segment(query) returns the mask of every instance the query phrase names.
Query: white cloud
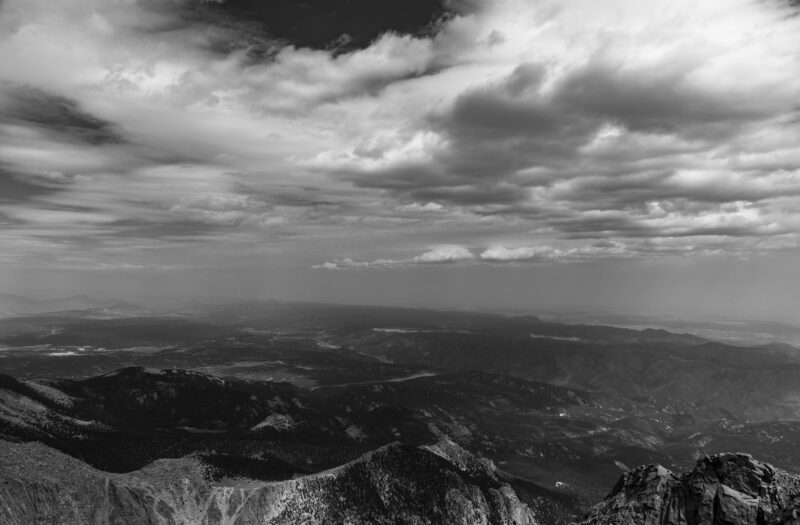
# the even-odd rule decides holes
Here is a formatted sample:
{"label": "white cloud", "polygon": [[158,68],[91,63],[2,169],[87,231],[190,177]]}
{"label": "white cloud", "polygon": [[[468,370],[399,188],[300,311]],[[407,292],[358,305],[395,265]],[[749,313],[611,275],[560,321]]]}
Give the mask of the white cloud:
{"label": "white cloud", "polygon": [[474,259],[474,254],[466,248],[461,246],[450,245],[437,247],[418,256],[414,257],[413,262],[421,264],[432,263],[451,263],[467,261]]}
{"label": "white cloud", "polygon": [[351,258],[345,258],[312,266],[316,269],[376,268],[394,268],[418,265],[439,264],[455,264],[475,260],[474,254],[465,247],[454,245],[442,245],[414,257],[406,259],[377,259],[370,261],[358,261]]}
{"label": "white cloud", "polygon": [[[357,261],[351,258],[345,258],[312,266],[316,269],[328,269],[332,270],[354,268],[394,268],[436,264],[457,264],[466,263],[471,264],[528,263],[584,260],[597,258],[620,257],[624,258],[637,256],[652,249],[643,243],[635,243],[624,244],[613,240],[603,242],[574,244],[568,247],[560,248],[545,245],[537,246],[525,246],[511,248],[499,245],[486,248],[476,257],[473,252],[464,247],[455,245],[441,246],[409,259],[378,259],[371,261]],[[680,248],[685,248],[686,243],[679,244],[672,242],[656,249],[673,253]]]}
{"label": "white cloud", "polygon": [[527,261],[528,260],[544,260],[558,258],[561,253],[560,251],[549,246],[508,248],[501,246],[496,246],[487,249],[480,253],[481,260],[492,262]]}
{"label": "white cloud", "polygon": [[441,212],[445,210],[445,207],[438,203],[434,202],[429,202],[425,204],[421,204],[417,202],[412,203],[404,205],[398,207],[398,209],[402,211],[421,212]]}

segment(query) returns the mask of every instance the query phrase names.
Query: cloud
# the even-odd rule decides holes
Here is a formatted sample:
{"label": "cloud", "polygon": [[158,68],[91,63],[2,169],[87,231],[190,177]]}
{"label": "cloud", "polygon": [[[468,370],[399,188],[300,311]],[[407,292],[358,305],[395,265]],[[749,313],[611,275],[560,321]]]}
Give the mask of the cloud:
{"label": "cloud", "polygon": [[52,94],[36,87],[11,85],[0,91],[0,122],[7,124],[31,124],[46,133],[50,133],[61,139],[78,141],[93,145],[116,144],[125,141],[120,132],[112,123],[96,117],[81,109],[76,101],[63,96]]}
{"label": "cloud", "polygon": [[542,262],[575,261],[609,257],[624,258],[633,257],[650,250],[643,244],[625,244],[613,241],[606,241],[570,247],[558,248],[548,245],[515,247],[511,248],[499,245],[486,248],[477,256],[467,248],[455,245],[441,246],[409,259],[378,259],[371,261],[357,261],[351,258],[345,258],[314,265],[313,269],[337,270],[359,268],[388,268],[409,267],[417,265],[456,264],[466,263],[473,264],[537,263]]}
{"label": "cloud", "polygon": [[470,250],[462,246],[452,245],[442,245],[408,259],[378,259],[371,261],[357,261],[350,258],[345,258],[312,266],[316,269],[326,269],[331,270],[353,268],[392,268],[422,265],[455,264],[474,260],[475,256]]}
{"label": "cloud", "polygon": [[453,263],[472,260],[475,256],[468,249],[461,246],[441,246],[426,252],[418,256],[414,257],[413,262],[421,264],[434,263]]}
{"label": "cloud", "polygon": [[290,45],[320,49],[333,49],[339,52],[356,50],[367,47],[376,39],[386,33],[425,35],[434,32],[436,22],[457,10],[465,10],[465,2],[445,2],[422,0],[385,0],[379,5],[369,0],[313,0],[299,4],[290,0],[277,0],[267,3],[250,0],[212,0],[199,2],[183,2],[186,6],[181,15],[188,21],[199,19],[209,24],[254,26],[259,31]]}
{"label": "cloud", "polygon": [[[374,188],[411,201],[432,200],[458,208],[471,207],[480,213],[528,216],[541,226],[573,236],[578,225],[586,236],[768,236],[787,230],[786,219],[770,214],[770,225],[732,224],[729,216],[720,226],[674,227],[671,221],[653,219],[654,207],[673,207],[684,222],[708,223],[710,217],[727,217],[716,210],[721,203],[756,202],[797,194],[797,148],[785,140],[797,132],[784,122],[796,122],[792,91],[798,88],[796,79],[788,77],[774,50],[788,51],[789,30],[797,24],[762,6],[740,1],[730,10],[719,4],[704,6],[682,5],[670,20],[656,20],[627,2],[619,2],[619,17],[600,33],[600,24],[610,22],[602,12],[596,21],[569,26],[585,2],[568,3],[552,11],[517,2],[497,2],[485,17],[493,19],[512,5],[520,7],[521,19],[541,17],[548,23],[537,30],[537,40],[528,40],[525,32],[506,31],[493,47],[498,51],[526,45],[527,59],[492,79],[464,89],[422,117],[415,132],[407,131],[360,156],[358,147],[339,159],[329,156],[331,172],[365,188]],[[751,35],[753,44],[744,51],[730,42],[747,39],[749,16],[764,21],[784,36]],[[587,29],[584,40],[570,40],[560,31]],[[716,30],[709,33],[700,28],[713,19]],[[759,74],[749,71],[757,62]]]}
{"label": "cloud", "polygon": [[266,227],[285,223],[286,219],[273,213],[274,207],[262,201],[257,200],[250,196],[231,194],[214,194],[184,198],[168,210],[176,216],[198,222],[221,226],[233,226],[252,225]]}
{"label": "cloud", "polygon": [[42,184],[36,184],[36,178],[23,173],[13,171],[0,165],[0,201],[5,203],[14,202],[28,201],[36,197],[49,194],[59,190],[59,189]]}
{"label": "cloud", "polygon": [[556,258],[560,255],[560,251],[549,246],[508,248],[501,246],[496,246],[487,249],[480,253],[480,259],[484,261],[494,262],[532,261],[537,260],[547,260]]}
{"label": "cloud", "polygon": [[[796,95],[800,90],[800,21],[783,2],[659,0],[654,4],[617,0],[603,5],[587,0],[487,0],[483,2],[389,2],[379,14],[371,2],[263,3],[235,0],[220,3],[88,0],[58,5],[42,0],[6,0],[0,8],[0,189],[5,227],[0,240],[12,260],[90,250],[100,262],[124,254],[146,267],[161,264],[152,253],[169,251],[174,266],[208,253],[223,267],[235,260],[260,264],[265,253],[286,266],[326,260],[337,268],[378,267],[395,268],[425,264],[490,264],[698,254],[716,250],[751,253],[797,247],[800,209],[800,115]],[[288,24],[275,17],[277,6],[286,7]]]}
{"label": "cloud", "polygon": [[444,211],[445,207],[440,204],[436,202],[431,201],[423,204],[416,202],[399,206],[398,209],[402,211],[419,212],[431,212],[436,213]]}
{"label": "cloud", "polygon": [[348,258],[338,259],[332,262],[325,262],[317,265],[313,265],[311,269],[339,270],[343,269],[364,268],[395,268],[408,265],[411,261],[404,260],[378,259],[371,261],[358,261]]}

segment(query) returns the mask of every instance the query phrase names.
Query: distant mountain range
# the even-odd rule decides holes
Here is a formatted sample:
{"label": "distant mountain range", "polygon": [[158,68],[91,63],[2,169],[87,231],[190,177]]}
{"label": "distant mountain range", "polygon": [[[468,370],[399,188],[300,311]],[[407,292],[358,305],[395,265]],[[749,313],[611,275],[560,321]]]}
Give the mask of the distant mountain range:
{"label": "distant mountain range", "polygon": [[85,295],[77,295],[53,299],[35,299],[7,293],[0,293],[0,316],[12,316],[46,314],[56,314],[91,319],[112,319],[134,317],[143,317],[154,313],[152,309],[135,304],[116,300],[97,300]]}
{"label": "distant mountain range", "polygon": [[33,299],[13,294],[5,293],[0,293],[0,314],[12,315],[33,314],[61,311],[76,310],[83,310],[96,308],[100,308],[113,305],[116,301],[99,301],[91,298],[85,295],[77,295],[55,299]]}

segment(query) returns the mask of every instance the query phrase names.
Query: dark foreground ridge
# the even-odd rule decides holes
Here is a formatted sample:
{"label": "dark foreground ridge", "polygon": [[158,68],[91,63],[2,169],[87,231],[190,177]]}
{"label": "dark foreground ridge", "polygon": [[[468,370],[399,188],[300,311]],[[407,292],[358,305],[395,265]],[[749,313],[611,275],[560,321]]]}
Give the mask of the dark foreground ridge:
{"label": "dark foreground ridge", "polygon": [[396,444],[388,445],[335,469],[280,482],[261,482],[225,479],[214,481],[207,466],[199,458],[161,459],[141,470],[125,474],[106,473],[39,443],[18,444],[0,440],[0,523],[7,525],[39,523],[138,523],[162,524],[189,523],[218,524],[223,523],[256,524],[335,523],[370,524],[393,523],[536,524],[531,511],[518,500],[513,490],[498,479],[490,463],[477,459],[450,441],[420,448]]}
{"label": "dark foreground ridge", "polygon": [[592,510],[582,525],[800,525],[800,476],[790,474],[765,463],[755,460],[750,455],[729,453],[705,457],[699,460],[693,470],[682,475],[676,475],[659,465],[643,466],[624,474],[607,498]]}

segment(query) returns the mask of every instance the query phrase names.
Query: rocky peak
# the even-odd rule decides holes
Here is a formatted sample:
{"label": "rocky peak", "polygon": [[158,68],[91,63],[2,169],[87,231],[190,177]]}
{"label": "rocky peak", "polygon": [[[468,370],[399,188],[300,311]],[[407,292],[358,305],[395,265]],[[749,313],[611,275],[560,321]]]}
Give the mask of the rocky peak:
{"label": "rocky peak", "polygon": [[606,499],[589,513],[583,525],[627,524],[658,525],[762,525],[795,523],[792,518],[800,501],[800,476],[789,474],[770,465],[756,460],[750,455],[738,453],[726,453],[701,458],[690,472],[678,476],[660,465],[643,466],[624,474]]}
{"label": "rocky peak", "polygon": [[752,497],[763,497],[767,495],[766,489],[775,480],[775,469],[770,465],[756,460],[748,454],[736,453],[726,453],[713,456],[707,456],[700,459],[690,477],[709,483],[719,483]]}

